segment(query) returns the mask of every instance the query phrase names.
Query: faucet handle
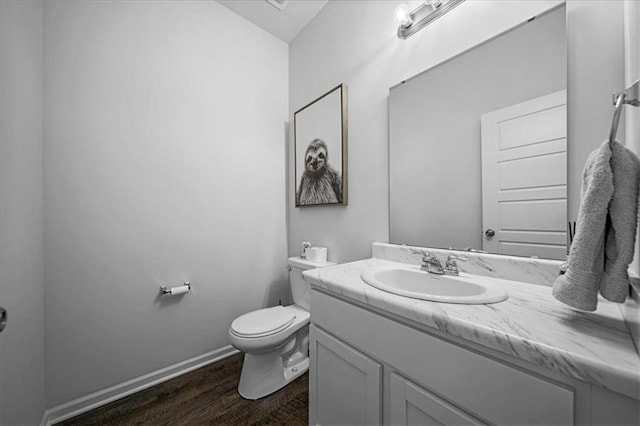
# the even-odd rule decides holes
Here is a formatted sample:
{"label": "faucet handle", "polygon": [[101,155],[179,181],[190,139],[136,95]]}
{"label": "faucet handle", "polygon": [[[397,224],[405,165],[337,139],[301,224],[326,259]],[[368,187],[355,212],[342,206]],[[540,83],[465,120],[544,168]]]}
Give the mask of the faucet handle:
{"label": "faucet handle", "polygon": [[459,272],[456,260],[468,260],[470,259],[465,256],[459,256],[451,254],[452,255],[448,255],[445,266],[444,270],[446,275],[452,275],[456,276],[459,275]]}
{"label": "faucet handle", "polygon": [[434,255],[432,253],[426,252],[424,253],[423,254],[422,261],[425,262],[433,263],[434,262],[439,262],[438,258]]}
{"label": "faucet handle", "polygon": [[464,261],[468,261],[471,259],[467,256],[463,255],[450,254],[447,258],[447,262],[451,261],[460,260]]}
{"label": "faucet handle", "polygon": [[456,261],[452,261],[452,263],[447,263],[443,270],[445,275],[453,276],[457,276],[459,275],[459,271],[455,262]]}
{"label": "faucet handle", "polygon": [[439,259],[433,254],[428,252],[423,253],[422,261],[421,270],[431,273],[440,275],[444,274],[442,265]]}

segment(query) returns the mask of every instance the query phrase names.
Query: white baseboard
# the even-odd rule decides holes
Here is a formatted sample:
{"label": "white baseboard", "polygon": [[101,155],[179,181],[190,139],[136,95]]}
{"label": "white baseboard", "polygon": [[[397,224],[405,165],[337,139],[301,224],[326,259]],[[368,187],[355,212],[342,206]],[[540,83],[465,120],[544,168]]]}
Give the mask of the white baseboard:
{"label": "white baseboard", "polygon": [[87,395],[46,410],[41,421],[41,426],[49,426],[53,424],[73,417],[145,389],[220,360],[240,352],[229,345],[195,357],[146,374],[99,391]]}

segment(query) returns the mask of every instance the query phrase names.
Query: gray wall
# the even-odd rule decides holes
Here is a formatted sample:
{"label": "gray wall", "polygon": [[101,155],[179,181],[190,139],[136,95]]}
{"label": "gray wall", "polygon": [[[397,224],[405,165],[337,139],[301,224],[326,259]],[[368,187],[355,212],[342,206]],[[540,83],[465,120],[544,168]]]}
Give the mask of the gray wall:
{"label": "gray wall", "polygon": [[[285,123],[287,119],[288,75],[287,45],[214,1],[52,1],[45,3],[45,191],[46,361],[47,407],[52,406],[227,345],[227,331],[231,321],[242,313],[286,300],[289,291],[286,272],[285,171]],[[158,297],[160,284],[177,285],[188,280],[195,286],[192,294],[168,299]]]}
{"label": "gray wall", "polygon": [[[290,45],[290,68],[289,99],[290,121],[294,112],[339,83],[345,83],[348,87],[349,145],[349,205],[345,207],[317,207],[295,208],[293,173],[288,176],[289,254],[297,254],[302,240],[329,247],[329,258],[343,262],[370,257],[372,241],[388,241],[389,229],[387,96],[390,88],[404,80],[501,33],[563,2],[556,1],[465,2],[409,39],[401,40],[396,37],[397,26],[393,12],[399,1],[345,1],[329,2]],[[293,146],[290,142],[289,170],[293,171]]]}
{"label": "gray wall", "polygon": [[[288,177],[289,253],[297,253],[300,242],[308,241],[329,247],[329,258],[343,262],[369,257],[371,241],[388,241],[388,158],[387,97],[389,88],[525,21],[529,18],[562,3],[557,1],[465,2],[412,37],[403,41],[395,37],[397,27],[392,17],[397,1],[368,2],[365,8],[359,1],[330,2],[290,45],[290,111],[295,111],[341,81],[349,87],[349,207],[294,208],[292,175]],[[569,218],[575,219],[579,202],[581,174],[587,155],[607,137],[612,117],[611,93],[623,86],[623,1],[568,0],[567,4],[568,84],[569,121],[568,128],[570,157],[568,162]],[[294,169],[290,159],[288,168]]]}
{"label": "gray wall", "polygon": [[17,1],[1,0],[0,5],[0,305],[9,311],[9,325],[0,335],[0,424],[38,424],[44,410],[43,255],[43,193],[42,170],[43,137],[42,128],[43,88],[42,1]]}
{"label": "gray wall", "polygon": [[561,90],[566,89],[566,43],[565,8],[561,7],[447,62],[431,69],[391,89],[389,97],[390,215],[390,242],[432,247],[483,248],[482,227],[482,174],[480,120],[483,114]]}
{"label": "gray wall", "polygon": [[[624,2],[604,0],[569,0],[567,4],[567,32],[568,54],[568,130],[568,199],[569,220],[576,220],[580,201],[580,189],[582,182],[582,171],[588,155],[608,137],[614,109],[612,103],[612,93],[624,89],[624,44],[623,40],[624,16]],[[624,141],[624,121],[621,121],[617,139]]]}
{"label": "gray wall", "polygon": [[[626,2],[624,6],[625,29],[624,33],[625,47],[625,88],[640,79],[640,2]],[[624,111],[626,120],[625,136],[627,146],[637,154],[640,154],[640,108],[627,106]],[[634,303],[628,301],[623,308],[623,313],[636,345],[636,350],[640,353],[640,303],[637,303],[637,296]],[[635,258],[631,268],[640,277],[640,267],[639,263],[640,253],[640,228],[636,236]],[[635,292],[640,295],[640,287],[639,280],[635,280]]]}

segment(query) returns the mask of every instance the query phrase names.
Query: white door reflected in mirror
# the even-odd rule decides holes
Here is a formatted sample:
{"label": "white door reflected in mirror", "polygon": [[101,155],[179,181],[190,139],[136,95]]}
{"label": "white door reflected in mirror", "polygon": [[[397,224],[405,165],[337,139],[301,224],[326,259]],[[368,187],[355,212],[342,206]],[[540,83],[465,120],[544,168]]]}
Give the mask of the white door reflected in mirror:
{"label": "white door reflected in mirror", "polygon": [[532,255],[552,259],[564,259],[566,255],[567,159],[567,136],[566,89],[484,114],[481,119],[482,169],[482,195],[483,229],[487,229],[483,243],[483,250],[506,255]]}

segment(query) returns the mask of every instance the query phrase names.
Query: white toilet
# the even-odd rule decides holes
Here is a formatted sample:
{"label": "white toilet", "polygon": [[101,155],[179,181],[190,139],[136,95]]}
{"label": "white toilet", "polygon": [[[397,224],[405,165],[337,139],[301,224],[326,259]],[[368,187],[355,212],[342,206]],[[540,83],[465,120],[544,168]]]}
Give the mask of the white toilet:
{"label": "white toilet", "polygon": [[228,332],[230,343],[245,354],[238,390],[242,397],[253,400],[261,398],[278,390],[307,371],[309,367],[308,348],[309,348],[308,327],[310,316],[310,285],[302,278],[302,271],[336,264],[332,262],[314,262],[298,257],[288,258],[290,287],[294,304],[289,306],[277,306],[253,311],[236,318],[232,323]]}

